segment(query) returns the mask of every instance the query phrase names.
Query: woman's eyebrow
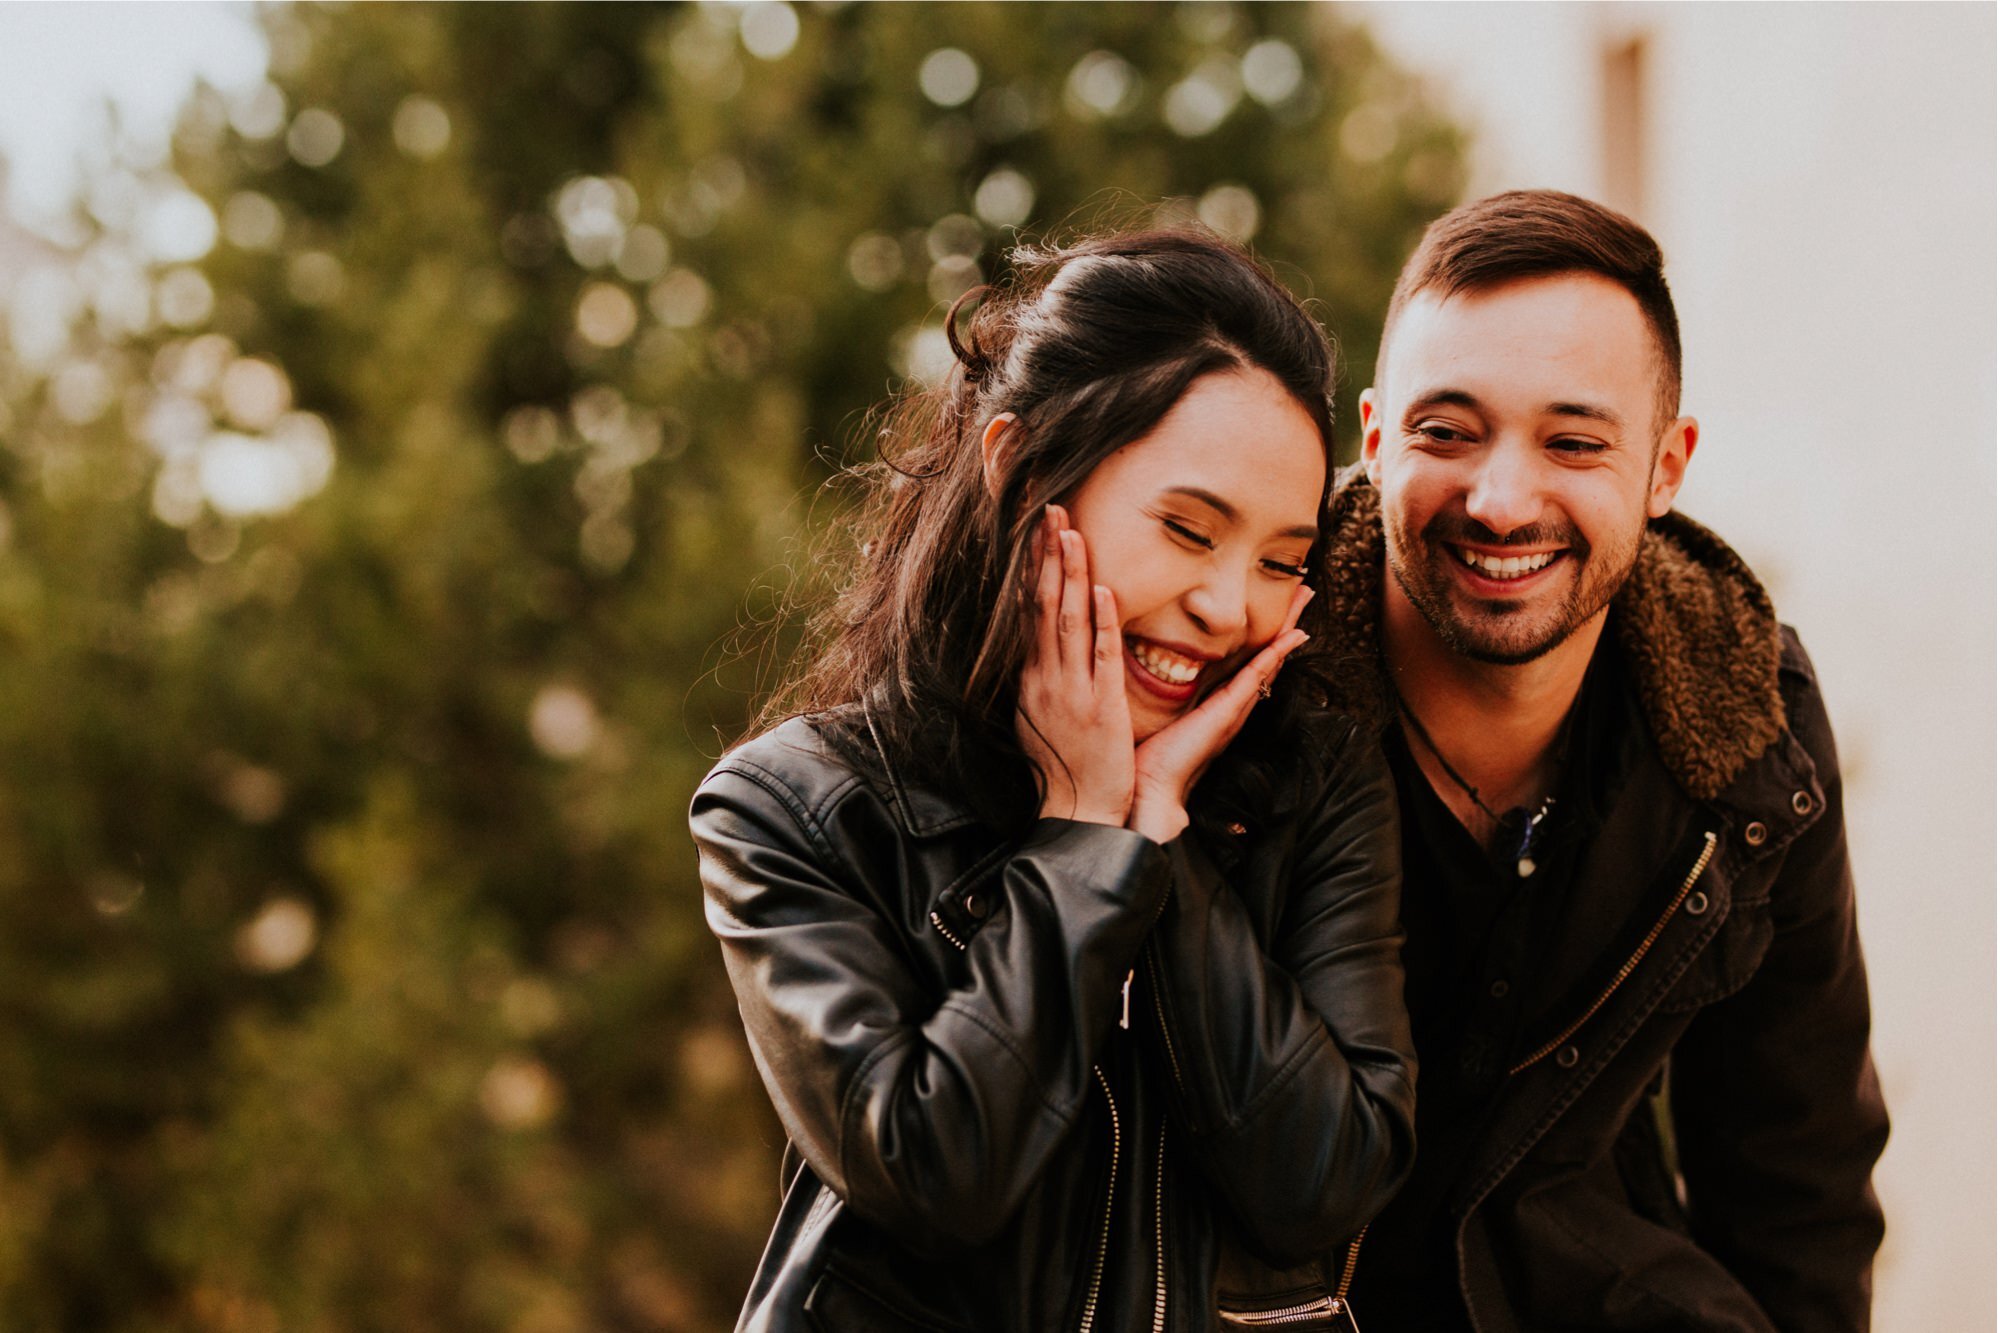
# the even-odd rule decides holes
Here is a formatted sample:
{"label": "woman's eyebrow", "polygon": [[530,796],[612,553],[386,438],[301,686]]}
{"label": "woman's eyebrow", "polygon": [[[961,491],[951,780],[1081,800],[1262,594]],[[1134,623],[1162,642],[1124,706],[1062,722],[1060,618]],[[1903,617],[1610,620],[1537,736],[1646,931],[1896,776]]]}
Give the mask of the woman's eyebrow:
{"label": "woman's eyebrow", "polygon": [[[1220,495],[1201,487],[1181,485],[1164,488],[1163,494],[1176,495],[1192,499],[1211,508],[1226,521],[1235,524],[1241,522],[1241,513],[1234,505]],[[1309,541],[1316,540],[1320,532],[1316,524],[1303,524],[1285,528],[1275,535],[1290,538],[1299,538]]]}

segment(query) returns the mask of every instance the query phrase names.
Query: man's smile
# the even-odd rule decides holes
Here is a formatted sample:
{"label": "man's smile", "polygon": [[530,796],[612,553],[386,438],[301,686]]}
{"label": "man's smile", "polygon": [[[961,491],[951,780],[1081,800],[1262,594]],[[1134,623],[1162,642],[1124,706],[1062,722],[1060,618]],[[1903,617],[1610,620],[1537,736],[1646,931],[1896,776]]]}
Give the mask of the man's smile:
{"label": "man's smile", "polygon": [[1481,586],[1491,584],[1507,585],[1510,591],[1525,591],[1526,587],[1541,580],[1534,578],[1559,563],[1568,553],[1567,549],[1561,548],[1514,554],[1499,555],[1446,541],[1443,546]]}

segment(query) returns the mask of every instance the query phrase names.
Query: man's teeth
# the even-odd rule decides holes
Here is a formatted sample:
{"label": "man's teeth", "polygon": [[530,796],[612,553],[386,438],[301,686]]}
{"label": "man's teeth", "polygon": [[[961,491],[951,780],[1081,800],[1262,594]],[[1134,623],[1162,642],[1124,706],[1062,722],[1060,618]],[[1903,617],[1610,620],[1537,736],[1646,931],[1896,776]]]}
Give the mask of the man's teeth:
{"label": "man's teeth", "polygon": [[1131,641],[1129,646],[1134,659],[1151,674],[1169,684],[1183,685],[1193,682],[1205,664],[1146,641]]}
{"label": "man's teeth", "polygon": [[1521,577],[1547,566],[1561,552],[1551,551],[1529,555],[1500,558],[1480,554],[1464,548],[1455,548],[1463,562],[1490,578],[1504,579]]}

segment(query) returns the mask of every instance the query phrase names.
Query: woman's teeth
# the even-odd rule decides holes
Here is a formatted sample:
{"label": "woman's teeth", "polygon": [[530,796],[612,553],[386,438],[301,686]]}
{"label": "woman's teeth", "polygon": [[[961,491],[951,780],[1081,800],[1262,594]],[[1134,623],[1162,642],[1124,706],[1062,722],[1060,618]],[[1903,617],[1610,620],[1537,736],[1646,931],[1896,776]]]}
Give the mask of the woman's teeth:
{"label": "woman's teeth", "polygon": [[1464,563],[1490,578],[1501,579],[1519,578],[1547,566],[1561,552],[1551,551],[1529,555],[1501,558],[1479,554],[1464,548],[1454,548]]}
{"label": "woman's teeth", "polygon": [[1143,640],[1127,640],[1133,658],[1149,673],[1164,682],[1174,685],[1183,685],[1193,682],[1200,673],[1204,663]]}

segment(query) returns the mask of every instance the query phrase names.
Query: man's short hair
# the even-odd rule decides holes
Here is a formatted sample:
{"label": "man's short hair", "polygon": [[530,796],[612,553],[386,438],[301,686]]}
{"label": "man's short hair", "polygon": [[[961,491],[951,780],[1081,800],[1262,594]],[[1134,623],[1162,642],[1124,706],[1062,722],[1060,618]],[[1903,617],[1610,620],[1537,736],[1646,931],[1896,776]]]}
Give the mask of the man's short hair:
{"label": "man's short hair", "polygon": [[1635,298],[1652,332],[1660,356],[1657,429],[1678,416],[1682,359],[1677,317],[1665,277],[1662,251],[1651,235],[1630,218],[1585,199],[1551,189],[1504,192],[1460,207],[1433,222],[1400,273],[1385,319],[1375,377],[1377,386],[1384,384],[1392,330],[1404,306],[1421,292],[1434,291],[1445,297],[1494,287],[1518,279],[1579,272],[1599,274],[1617,283]]}

